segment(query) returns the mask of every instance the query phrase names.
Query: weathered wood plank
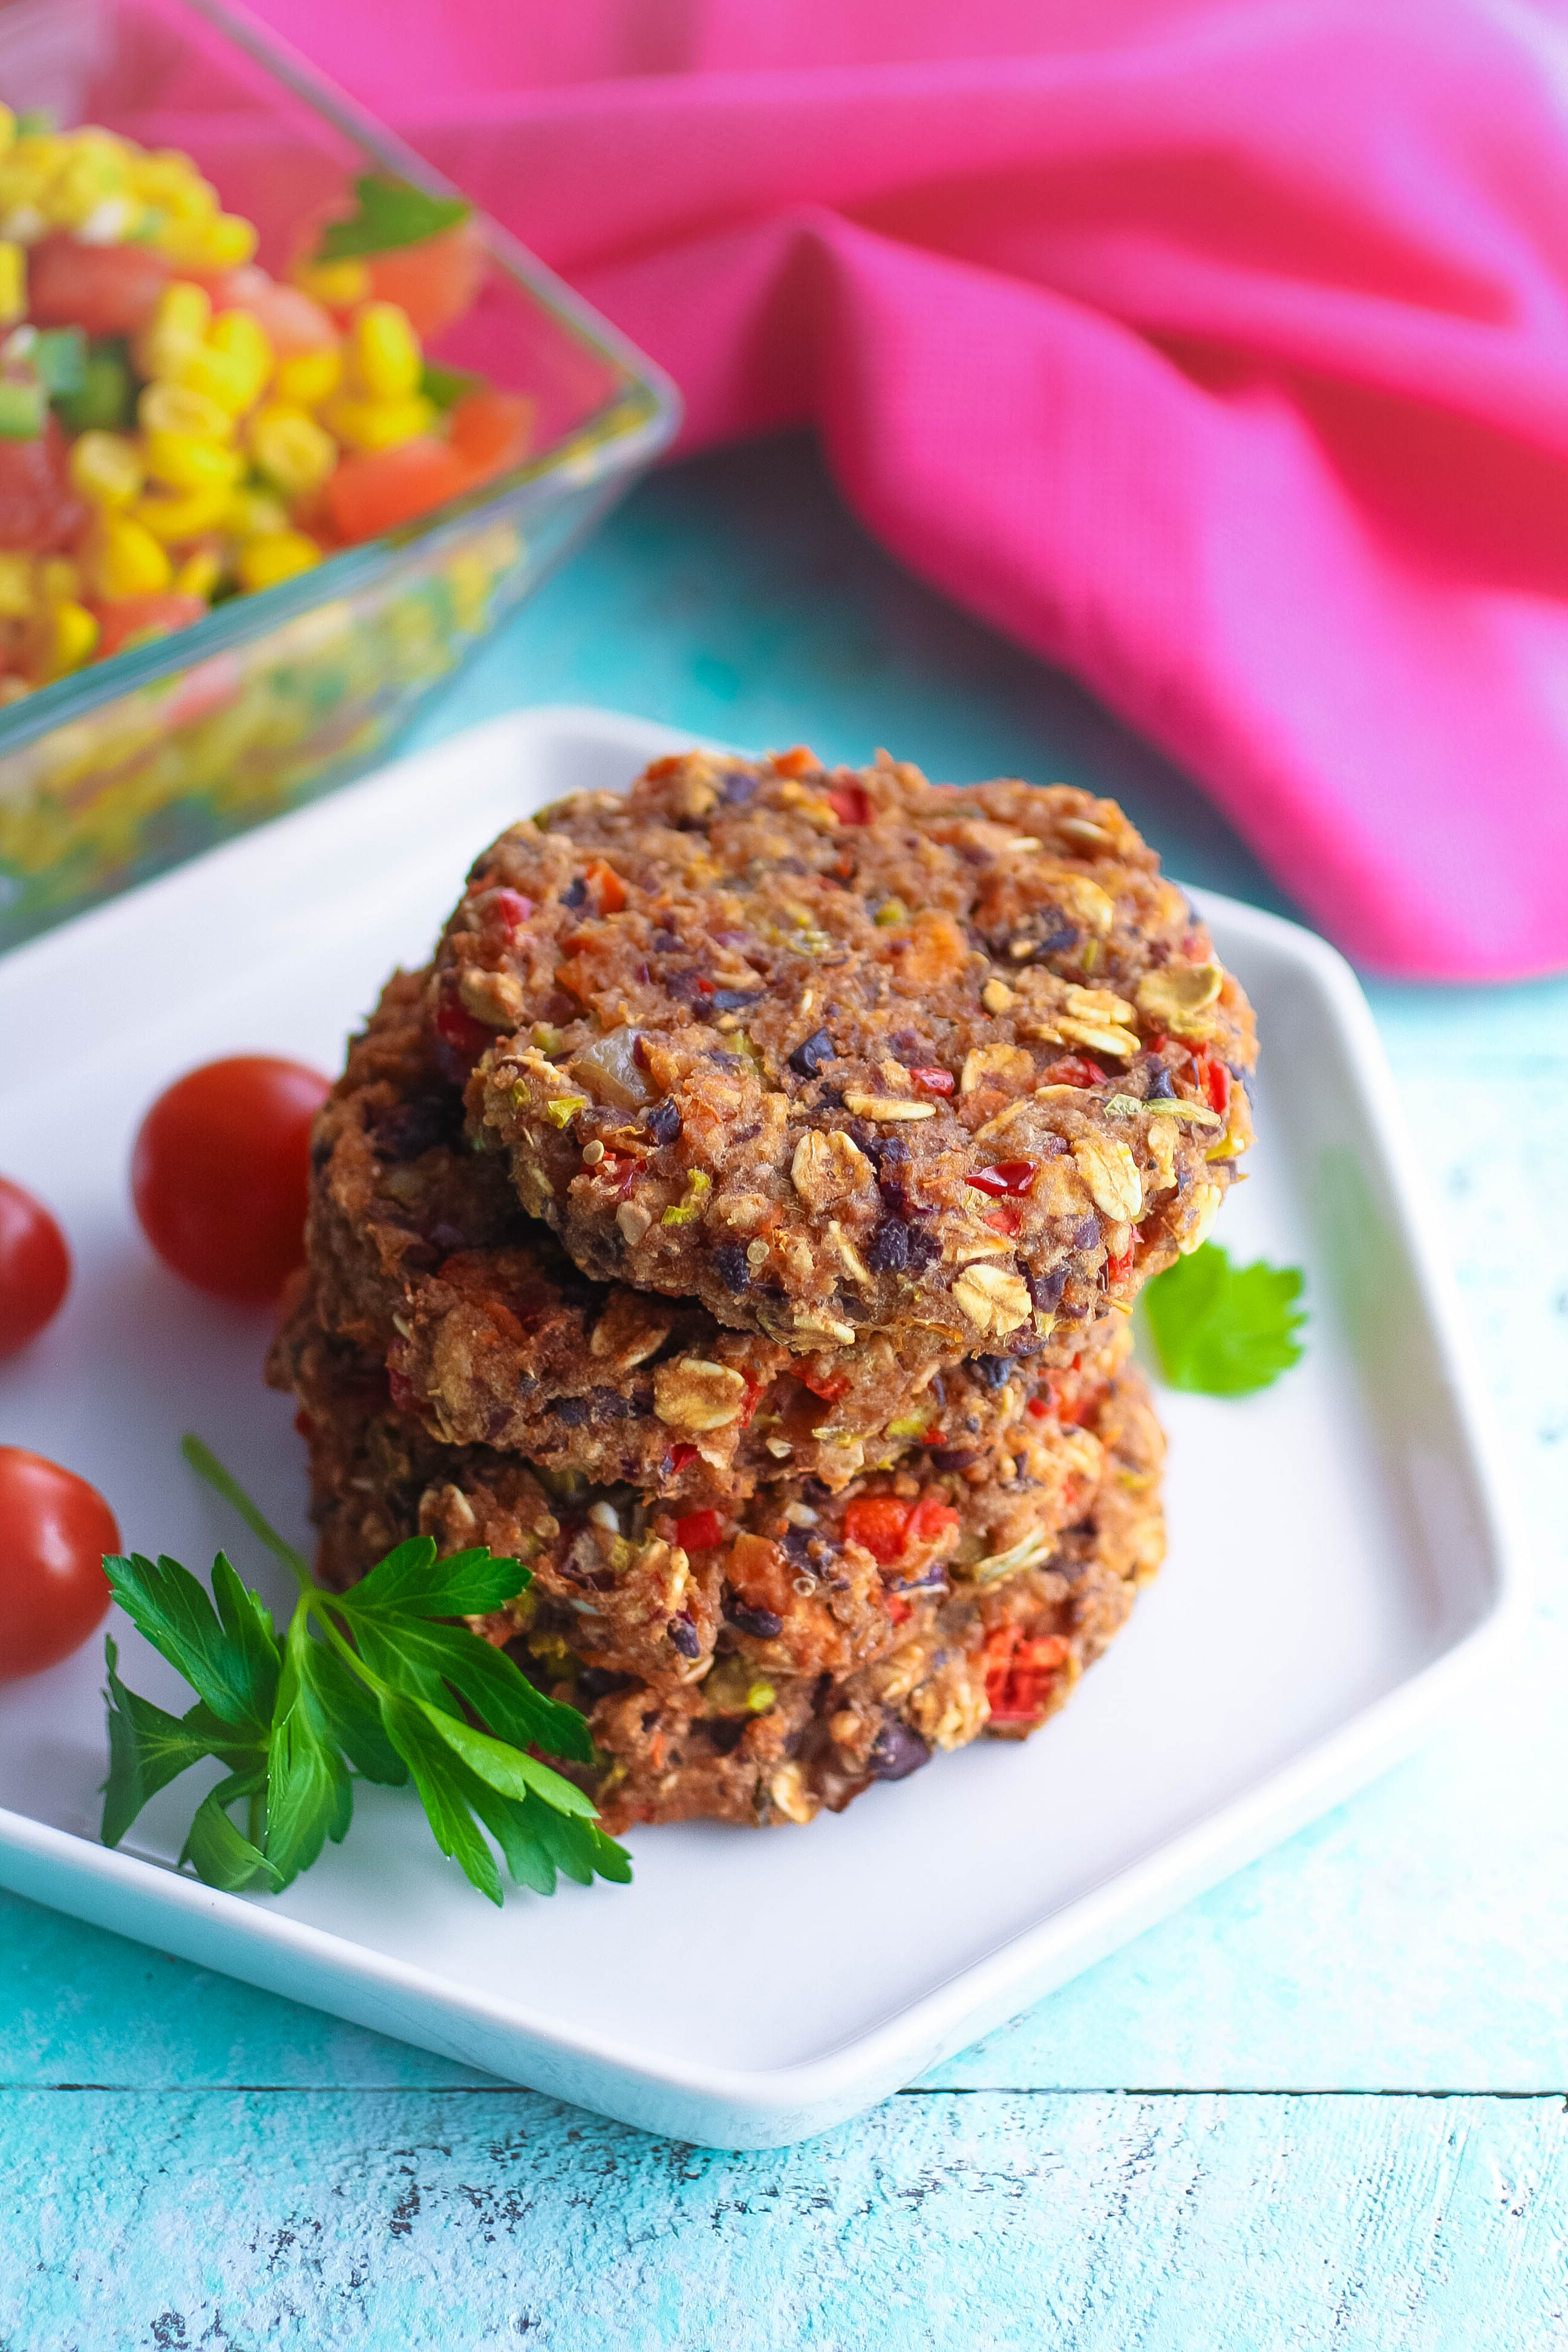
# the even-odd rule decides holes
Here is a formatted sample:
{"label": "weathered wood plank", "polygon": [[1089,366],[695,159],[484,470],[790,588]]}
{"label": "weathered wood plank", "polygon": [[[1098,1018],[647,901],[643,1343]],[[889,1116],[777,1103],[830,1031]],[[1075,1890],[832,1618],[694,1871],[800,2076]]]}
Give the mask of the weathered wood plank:
{"label": "weathered wood plank", "polygon": [[1152,2351],[1201,2346],[1209,2352],[1333,2343],[1353,2352],[1433,2352],[1485,2342],[1489,2352],[1535,2352],[1568,2343],[1568,2122],[1562,2101],[919,2094],[897,2098],[858,2125],[793,2150],[732,2157],[657,2141],[524,2093],[118,2095],[0,2094],[0,2343],[30,2352],[87,2352],[119,2345],[342,2347],[450,2344],[472,2352],[521,2341],[542,2352],[911,2352]]}

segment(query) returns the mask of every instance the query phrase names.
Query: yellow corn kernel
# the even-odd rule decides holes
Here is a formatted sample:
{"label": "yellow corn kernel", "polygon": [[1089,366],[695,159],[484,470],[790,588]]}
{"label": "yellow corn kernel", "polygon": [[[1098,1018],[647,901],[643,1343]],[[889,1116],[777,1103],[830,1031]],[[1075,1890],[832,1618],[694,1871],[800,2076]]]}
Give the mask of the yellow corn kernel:
{"label": "yellow corn kernel", "polygon": [[86,608],[72,600],[54,604],[44,625],[40,670],[46,682],[63,676],[81,667],[92,653],[99,638],[99,623]]}
{"label": "yellow corn kernel", "polygon": [[232,537],[243,541],[254,537],[283,534],[289,529],[289,519],[285,506],[271,493],[245,484],[236,488],[225,506],[218,527]]}
{"label": "yellow corn kernel", "polygon": [[342,355],[336,347],[329,346],[295,355],[279,362],[272,384],[277,400],[285,404],[308,408],[318,404],[336,392],[342,373]]}
{"label": "yellow corn kernel", "polygon": [[288,530],[252,538],[240,549],[237,568],[241,586],[248,591],[258,591],[296,576],[321,562],[321,550],[303,533]]}
{"label": "yellow corn kernel", "polygon": [[174,574],[172,584],[176,593],[209,600],[221,579],[223,567],[220,556],[212,548],[199,548],[187,557]]}
{"label": "yellow corn kernel", "polygon": [[253,401],[261,387],[251,356],[233,353],[206,341],[167,349],[161,343],[157,354],[159,376],[184,388],[197,391],[225,410],[231,417],[239,415]]}
{"label": "yellow corn kernel", "polygon": [[117,514],[104,517],[95,533],[88,558],[92,584],[100,595],[110,601],[162,592],[169,585],[173,569],[166,550],[145,526],[129,516]]}
{"label": "yellow corn kernel", "polygon": [[0,154],[4,154],[12,145],[16,133],[16,117],[13,110],[0,103]]}
{"label": "yellow corn kernel", "polygon": [[69,446],[68,468],[71,483],[79,494],[97,506],[117,508],[130,505],[142,492],[144,476],[141,456],[133,441],[121,435],[95,429],[82,433]]}
{"label": "yellow corn kernel", "polygon": [[131,168],[133,184],[148,201],[168,208],[184,200],[192,184],[202,185],[193,160],[181,151],[166,149],[134,153]]}
{"label": "yellow corn kernel", "polygon": [[57,556],[43,559],[37,566],[36,580],[38,595],[47,606],[76,599],[80,590],[80,578],[78,566],[69,559]]}
{"label": "yellow corn kernel", "polygon": [[300,264],[291,273],[293,282],[327,308],[338,310],[348,309],[367,299],[371,290],[370,270],[364,261],[351,258]]}
{"label": "yellow corn kernel", "polygon": [[10,240],[0,241],[0,324],[12,325],[25,315],[27,299],[26,251],[24,246]]}
{"label": "yellow corn kernel", "polygon": [[172,280],[160,295],[148,328],[151,335],[171,334],[196,341],[204,340],[212,320],[211,299],[205,289],[189,281]]}
{"label": "yellow corn kernel", "polygon": [[320,488],[335,467],[339,452],[331,436],[306,411],[274,403],[258,411],[249,425],[248,446],[257,467],[289,499],[304,497]]}
{"label": "yellow corn kernel", "polygon": [[47,193],[46,208],[53,224],[77,231],[88,224],[104,202],[122,195],[126,181],[125,164],[118,144],[100,131],[82,131],[68,142],[68,152]]}
{"label": "yellow corn kernel", "polygon": [[190,436],[224,444],[234,438],[235,418],[216,401],[186,385],[163,381],[147,385],[138,399],[137,418],[144,433]]}
{"label": "yellow corn kernel", "polygon": [[34,597],[32,561],[28,555],[16,551],[2,551],[0,555],[0,619],[25,619],[33,608]]}
{"label": "yellow corn kernel", "polygon": [[243,216],[221,213],[208,226],[205,238],[205,256],[207,266],[216,270],[227,270],[249,262],[255,255],[258,240],[256,226]]}
{"label": "yellow corn kernel", "polygon": [[424,365],[421,350],[405,312],[395,303],[375,300],[360,309],[353,322],[351,341],[354,368],[361,389],[376,402],[402,401],[417,393]]}
{"label": "yellow corn kernel", "polygon": [[227,490],[245,471],[245,461],[239,450],[205,438],[180,433],[151,432],[144,438],[144,456],[147,473],[156,482],[180,491],[201,491],[214,487]]}
{"label": "yellow corn kernel", "polygon": [[362,451],[374,451],[396,446],[429,430],[437,415],[432,404],[421,395],[393,401],[359,400],[343,396],[334,400],[323,411],[323,421],[339,439]]}
{"label": "yellow corn kernel", "polygon": [[174,545],[200,536],[218,527],[232,493],[226,486],[216,485],[172,496],[142,498],[134,508],[134,518],[164,545]]}
{"label": "yellow corn kernel", "polygon": [[275,358],[270,340],[255,316],[241,308],[224,311],[214,320],[206,338],[207,345],[247,372],[250,388],[245,406],[258,398],[272,372]]}
{"label": "yellow corn kernel", "polygon": [[171,216],[171,222],[184,227],[206,224],[218,217],[219,201],[216,186],[203,178],[189,157],[177,156],[178,169],[171,170],[163,182],[159,200],[161,208]]}

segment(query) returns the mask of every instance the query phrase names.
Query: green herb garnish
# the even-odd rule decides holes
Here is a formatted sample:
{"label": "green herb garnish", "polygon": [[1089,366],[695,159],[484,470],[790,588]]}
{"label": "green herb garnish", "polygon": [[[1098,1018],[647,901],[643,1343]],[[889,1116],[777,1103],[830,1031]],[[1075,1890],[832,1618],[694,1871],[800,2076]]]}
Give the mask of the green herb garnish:
{"label": "green herb garnish", "polygon": [[35,379],[0,378],[0,439],[30,440],[37,438],[42,432],[47,414],[47,403],[43,386]]}
{"label": "green herb garnish", "polygon": [[[216,1758],[227,1773],[199,1804],[179,1860],[209,1885],[231,1891],[283,1888],[351,1825],[353,1776],[397,1786],[413,1777],[440,1849],[498,1906],[504,1899],[496,1859],[479,1825],[489,1831],[513,1880],[549,1895],[560,1871],[584,1885],[596,1875],[626,1884],[632,1874],[626,1852],[598,1829],[592,1800],[530,1752],[532,1747],[584,1763],[595,1754],[584,1717],[538,1692],[508,1656],[454,1620],[495,1610],[530,1583],[528,1569],[480,1548],[440,1559],[427,1537],[401,1543],[346,1594],[314,1586],[306,1565],[201,1442],[187,1435],[181,1450],[298,1580],[301,1593],[281,1640],[265,1606],[220,1552],[213,1564],[211,1598],[191,1572],[169,1558],[107,1557],[103,1565],[126,1615],[195,1689],[197,1703],[177,1718],[122,1685],[113,1640],[106,1641],[110,1764],[100,1834],[117,1845],[149,1798],[194,1763]],[[243,1803],[244,1832],[230,1816]]]}
{"label": "green herb garnish", "polygon": [[1164,1379],[1173,1388],[1213,1395],[1241,1396],[1263,1389],[1300,1360],[1304,1350],[1296,1335],[1308,1318],[1295,1304],[1304,1286],[1300,1269],[1275,1267],[1261,1260],[1245,1267],[1233,1267],[1224,1248],[1207,1243],[1147,1285],[1143,1293],[1145,1311]]}
{"label": "green herb garnish", "polygon": [[128,347],[121,338],[91,339],[83,353],[79,381],[68,388],[54,388],[53,404],[63,424],[74,434],[94,429],[117,429],[131,422],[136,389],[128,357]]}
{"label": "green herb garnish", "polygon": [[420,387],[422,394],[441,411],[449,410],[461,399],[487,388],[487,379],[477,373],[448,368],[426,360],[423,364]]}
{"label": "green herb garnish", "polygon": [[41,383],[51,398],[80,393],[85,381],[88,340],[79,327],[37,331],[27,354]]}
{"label": "green herb garnish", "polygon": [[420,243],[457,226],[469,216],[471,208],[462,198],[437,198],[406,182],[385,175],[367,174],[355,181],[356,214],[326,226],[317,247],[317,259],[326,261],[374,255]]}

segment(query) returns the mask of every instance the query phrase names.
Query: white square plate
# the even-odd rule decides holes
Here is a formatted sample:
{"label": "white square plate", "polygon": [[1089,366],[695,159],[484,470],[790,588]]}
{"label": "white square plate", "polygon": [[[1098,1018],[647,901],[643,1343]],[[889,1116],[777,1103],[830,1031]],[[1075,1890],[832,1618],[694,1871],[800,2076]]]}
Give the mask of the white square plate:
{"label": "white square plate", "polygon": [[[0,1882],[49,1905],[379,2030],[658,2131],[727,2147],[776,2144],[813,2134],[909,2081],[1345,1795],[1447,1712],[1522,1612],[1521,1579],[1460,1336],[1369,1013],[1348,967],[1315,937],[1247,907],[1212,898],[1202,908],[1257,1006],[1265,1045],[1252,1178],[1225,1212],[1228,1248],[1306,1266],[1312,1321],[1305,1363],[1247,1402],[1163,1395],[1171,1440],[1169,1565],[1065,1714],[1026,1747],[984,1742],[798,1833],[696,1826],[637,1833],[636,1887],[513,1895],[498,1914],[435,1851],[412,1793],[362,1787],[350,1838],[279,1899],[215,1893],[172,1868],[195,1791],[176,1781],[114,1853],[95,1842],[105,1750],[100,1643],[0,1698]],[[221,1542],[275,1601],[268,1562],[178,1459],[180,1432],[201,1432],[301,1543],[305,1485],[289,1404],[259,1385],[267,1321],[195,1296],[154,1264],[133,1223],[125,1171],[142,1109],[178,1072],[221,1053],[271,1049],[331,1068],[393,961],[421,961],[474,854],[513,818],[577,786],[616,786],[678,739],[660,727],[587,710],[547,709],[486,725],[201,859],[0,962],[0,1165],[56,1206],[77,1252],[76,1286],[58,1324],[0,1373],[0,1436],[68,1464],[110,1497],[128,1545],[205,1567]],[[172,1706],[189,1695],[127,1625],[114,1622],[127,1682]]]}

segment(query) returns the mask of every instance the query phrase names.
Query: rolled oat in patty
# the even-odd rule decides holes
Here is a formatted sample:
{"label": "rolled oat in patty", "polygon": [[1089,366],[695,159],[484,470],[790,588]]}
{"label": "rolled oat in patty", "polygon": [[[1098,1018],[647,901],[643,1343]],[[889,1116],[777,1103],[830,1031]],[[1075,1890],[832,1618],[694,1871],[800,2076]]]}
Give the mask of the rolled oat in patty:
{"label": "rolled oat in patty", "polygon": [[426,996],[426,1020],[448,1076],[465,1080],[472,1139],[505,1150],[515,1195],[591,1277],[699,1301],[719,1323],[812,1354],[851,1350],[881,1334],[905,1368],[1041,1341],[1061,1346],[1204,1237],[1252,1134],[1245,1079],[1256,1055],[1251,1009],[1181,893],[1115,804],[1067,786],[940,786],[884,755],[868,770],[827,770],[802,751],[756,763],[698,753],[658,761],[625,794],[580,794],[513,828],[480,857],[444,938]]}
{"label": "rolled oat in patty", "polygon": [[921,1446],[943,1467],[969,1472],[1005,1451],[1019,1422],[1070,1415],[1076,1396],[1103,1381],[1127,1348],[1124,1316],[1070,1329],[1078,1343],[1068,1362],[1029,1325],[973,1360],[907,1369],[885,1335],[871,1334],[855,1349],[795,1350],[759,1333],[725,1329],[700,1305],[587,1280],[545,1226],[521,1211],[500,1152],[475,1152],[464,1137],[461,1093],[440,1070],[422,1013],[424,977],[399,974],[387,986],[315,1128],[309,1240],[310,1269],[293,1314],[386,1368],[394,1400],[442,1442],[513,1450],[538,1465],[697,1505],[745,1497],[769,1480],[812,1475],[834,1489]]}

